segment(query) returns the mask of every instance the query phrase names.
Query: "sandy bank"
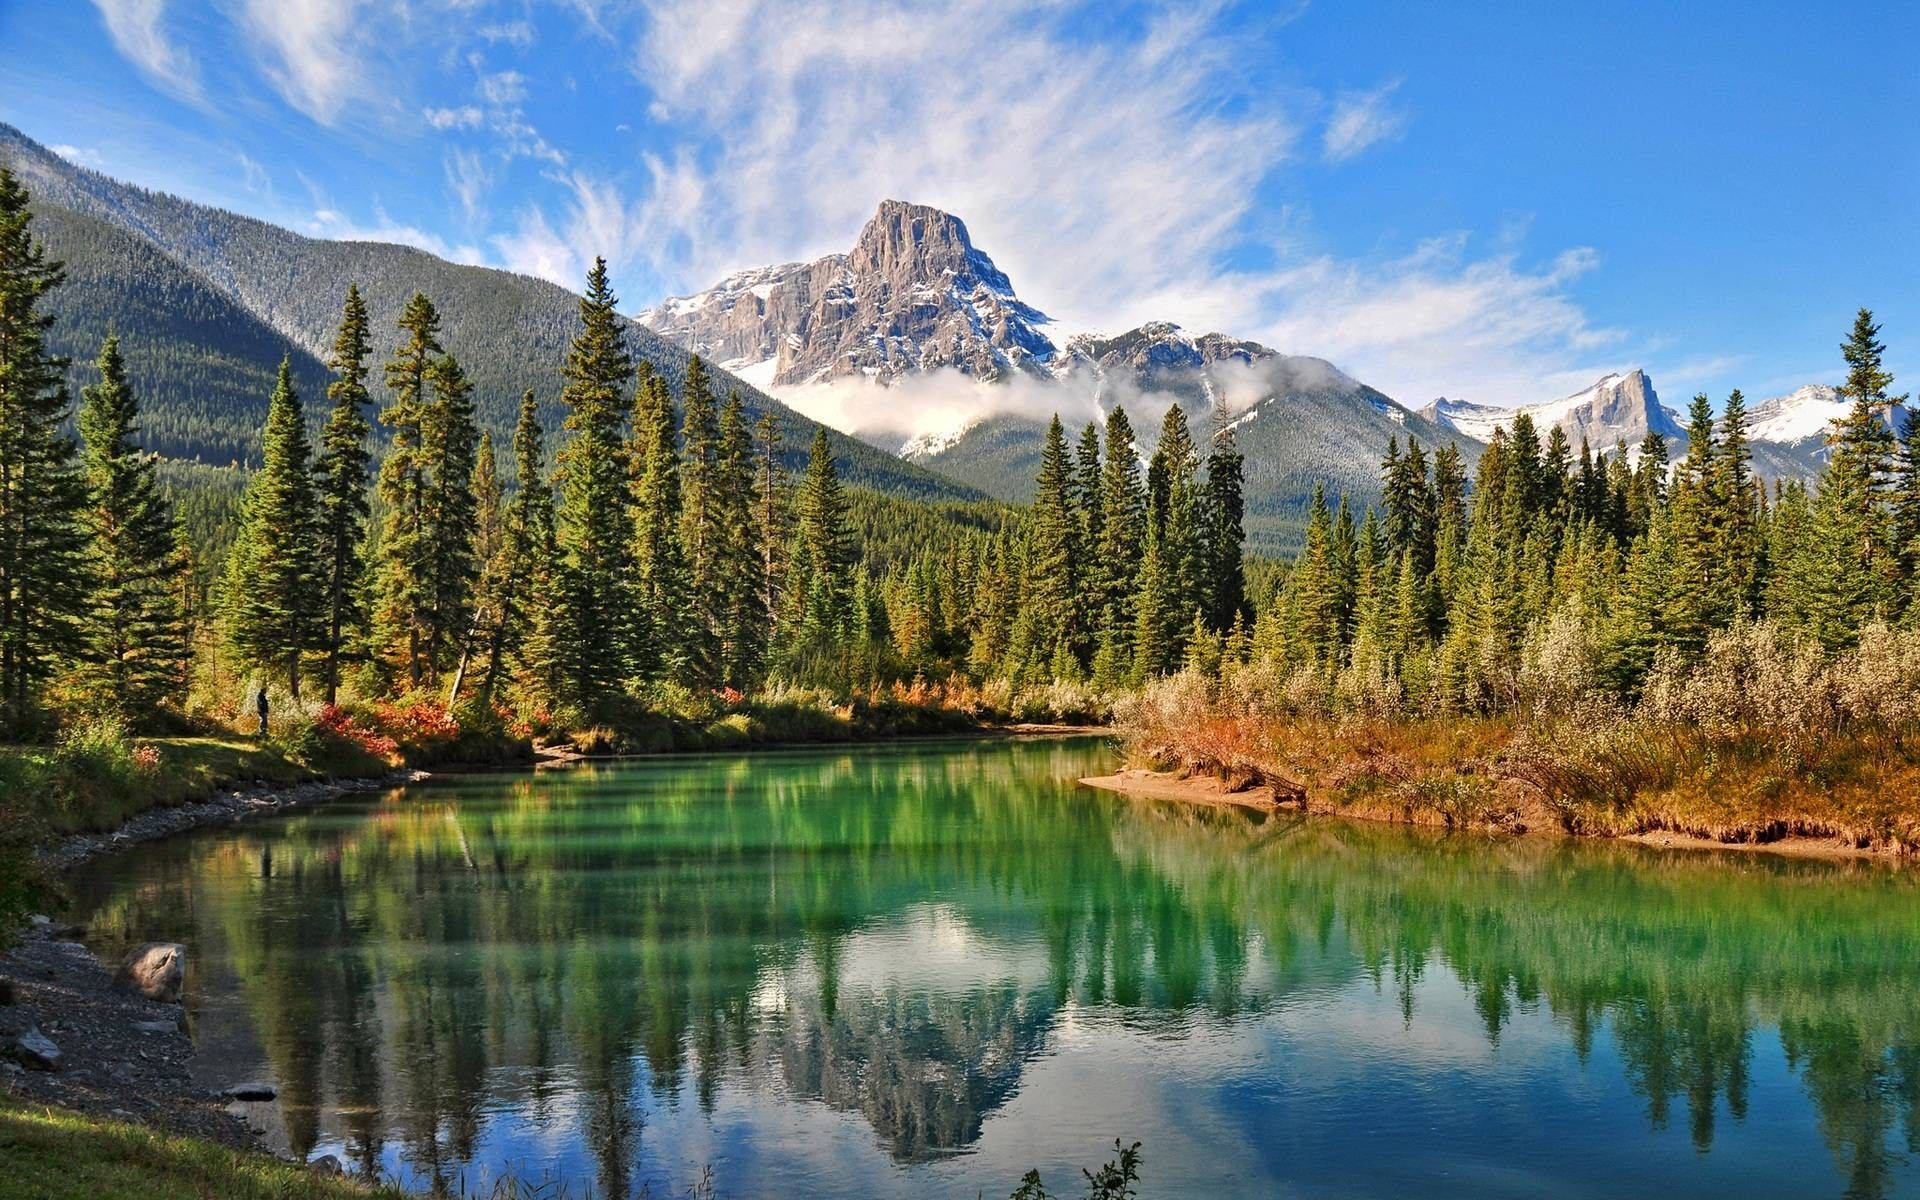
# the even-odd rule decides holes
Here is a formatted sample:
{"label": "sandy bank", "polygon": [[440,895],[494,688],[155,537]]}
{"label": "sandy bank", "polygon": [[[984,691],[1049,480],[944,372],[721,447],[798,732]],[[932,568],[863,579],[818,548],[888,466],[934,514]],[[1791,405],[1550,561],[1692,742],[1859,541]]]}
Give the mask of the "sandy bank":
{"label": "sandy bank", "polygon": [[[1078,781],[1085,786],[1142,798],[1217,806],[1239,807],[1264,812],[1287,810],[1337,818],[1445,828],[1454,827],[1443,815],[1430,809],[1385,807],[1347,808],[1306,804],[1264,785],[1231,792],[1220,779],[1198,775],[1183,777],[1171,773],[1132,768],[1109,775],[1083,778]],[[1761,853],[1813,859],[1909,862],[1914,857],[1892,846],[1861,846],[1841,839],[1790,835],[1762,841],[1722,841],[1678,831],[1655,829],[1620,835],[1586,835],[1597,841],[1627,842],[1659,849],[1740,853]],[[1478,832],[1557,837],[1573,837],[1539,810],[1530,814],[1531,819],[1498,825],[1476,826]]]}

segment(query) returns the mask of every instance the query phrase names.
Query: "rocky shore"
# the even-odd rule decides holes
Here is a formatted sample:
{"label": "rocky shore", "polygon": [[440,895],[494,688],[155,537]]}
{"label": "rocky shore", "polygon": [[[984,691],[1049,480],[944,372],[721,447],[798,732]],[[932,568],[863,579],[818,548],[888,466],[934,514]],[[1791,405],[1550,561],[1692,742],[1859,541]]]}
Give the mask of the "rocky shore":
{"label": "rocky shore", "polygon": [[380,777],[334,780],[316,780],[289,786],[257,784],[227,788],[208,798],[172,807],[148,809],[108,833],[81,833],[56,840],[42,851],[41,862],[55,876],[101,855],[191,830],[289,810],[348,794],[415,782],[429,777],[427,771],[403,768]]}
{"label": "rocky shore", "polygon": [[[83,929],[36,915],[13,948],[0,955],[0,1090],[14,1101],[58,1106],[98,1117],[134,1122],[245,1149],[256,1145],[242,1102],[273,1099],[271,1085],[258,1084],[224,1095],[199,1087],[189,1071],[193,1048],[187,1016],[178,998],[181,977],[192,968],[183,947],[165,959],[165,978],[153,978],[125,966],[113,973],[85,946]],[[53,842],[41,851],[41,863],[56,876],[99,856],[186,831],[290,810],[348,794],[426,779],[426,771],[404,769],[376,778],[313,781],[285,787],[257,784],[226,788],[207,799],[141,813],[110,833],[73,835]]]}
{"label": "rocky shore", "polygon": [[0,1080],[9,1096],[19,1101],[55,1105],[96,1116],[135,1122],[243,1148],[252,1144],[250,1128],[242,1117],[228,1110],[223,1098],[196,1085],[188,1069],[192,1046],[181,1004],[149,998],[133,988],[116,986],[111,972],[74,937],[79,931],[38,917],[16,946],[0,959]]}

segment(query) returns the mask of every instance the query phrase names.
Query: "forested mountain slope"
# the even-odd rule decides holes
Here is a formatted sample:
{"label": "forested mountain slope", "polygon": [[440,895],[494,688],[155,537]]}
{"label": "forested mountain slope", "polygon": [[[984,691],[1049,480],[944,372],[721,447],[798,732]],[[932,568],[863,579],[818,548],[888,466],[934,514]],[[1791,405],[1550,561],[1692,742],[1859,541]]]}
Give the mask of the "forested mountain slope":
{"label": "forested mountain slope", "polygon": [[[544,399],[557,398],[567,342],[577,328],[577,295],[549,282],[489,268],[455,264],[409,246],[313,239],[271,224],[141,188],[71,164],[12,127],[0,123],[0,161],[22,178],[49,239],[67,261],[71,283],[48,298],[66,349],[90,358],[99,333],[118,321],[151,430],[168,432],[167,452],[221,463],[249,452],[280,355],[291,352],[310,413],[322,404],[318,363],[331,341],[346,286],[357,283],[371,313],[377,357],[385,358],[399,341],[394,321],[415,291],[427,293],[443,315],[442,341],[475,383],[479,419],[504,445],[523,391],[531,387]],[[914,497],[968,499],[978,492],[835,432],[833,445],[848,480]],[[789,459],[797,467],[816,424],[725,372],[717,372],[716,391],[739,390],[753,417],[771,407],[782,422]],[[635,323],[627,322],[630,349],[678,387],[688,353]],[[160,344],[135,354],[135,333],[148,333]],[[131,295],[143,330],[127,328]]]}

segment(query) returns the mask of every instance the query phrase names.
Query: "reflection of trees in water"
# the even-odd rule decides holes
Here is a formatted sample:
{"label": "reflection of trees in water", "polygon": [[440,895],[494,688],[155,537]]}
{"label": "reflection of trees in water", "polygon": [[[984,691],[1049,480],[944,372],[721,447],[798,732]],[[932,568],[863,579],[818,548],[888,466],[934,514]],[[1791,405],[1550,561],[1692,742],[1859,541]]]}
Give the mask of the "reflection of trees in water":
{"label": "reflection of trees in water", "polygon": [[[112,881],[93,926],[226,946],[277,1079],[292,1148],[310,1149],[329,1104],[353,1159],[375,1164],[387,1137],[422,1171],[439,1179],[472,1157],[487,1106],[509,1102],[537,1126],[577,1113],[605,1191],[632,1185],[642,1134],[635,1089],[710,1108],[723,1078],[754,1079],[864,1116],[893,1155],[910,1160],[968,1146],[1014,1090],[1062,1004],[1092,1004],[1149,1026],[1194,1009],[1232,1018],[1304,987],[1366,979],[1398,995],[1407,1022],[1435,962],[1463,981],[1493,1042],[1518,1011],[1544,1006],[1584,1058],[1604,1032],[1655,1128],[1684,1112],[1696,1147],[1711,1146],[1718,1102],[1744,1118],[1755,1030],[1776,1027],[1855,1196],[1890,1190],[1890,1133],[1915,1144],[1920,961],[1912,881],[1878,869],[1669,856],[1537,840],[1494,842],[1080,796],[1034,803],[1035,780],[1070,775],[1075,751],[1043,746],[673,762],[401,793],[367,814],[316,812],[278,826],[160,849],[148,874]],[[845,982],[842,957],[856,930],[936,896],[987,942],[1044,946],[1044,965],[1030,982],[965,991]],[[770,1007],[758,993],[769,980],[807,982]]]}
{"label": "reflection of trees in water", "polygon": [[1855,1196],[1885,1196],[1891,1188],[1889,1134],[1920,1150],[1920,932],[1920,892],[1910,874],[1871,864],[1840,866],[1757,857],[1740,859],[1534,839],[1503,841],[1317,821],[1268,854],[1241,852],[1258,838],[1246,817],[1143,805],[1115,829],[1120,857],[1151,860],[1204,908],[1220,903],[1238,911],[1282,962],[1325,950],[1330,913],[1377,987],[1392,981],[1412,1022],[1414,982],[1437,960],[1463,981],[1494,1042],[1516,1009],[1544,1003],[1584,1059],[1604,1027],[1653,1128],[1665,1127],[1676,1105],[1684,1105],[1695,1148],[1711,1147],[1718,1100],[1736,1120],[1746,1116],[1754,1032],[1774,1026],[1818,1113],[1820,1128]]}

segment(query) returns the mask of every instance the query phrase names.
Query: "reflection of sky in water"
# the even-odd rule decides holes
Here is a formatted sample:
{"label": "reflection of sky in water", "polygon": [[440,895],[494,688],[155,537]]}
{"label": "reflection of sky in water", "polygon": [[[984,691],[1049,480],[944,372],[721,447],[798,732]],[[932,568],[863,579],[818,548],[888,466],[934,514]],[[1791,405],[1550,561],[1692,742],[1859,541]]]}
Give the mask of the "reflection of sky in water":
{"label": "reflection of sky in water", "polygon": [[[1875,945],[1903,946],[1920,910],[1905,880],[1692,861],[1678,877],[1666,859],[1527,847],[1489,868],[1486,847],[1376,830],[1277,839],[1238,816],[1192,813],[1072,793],[1054,783],[1102,762],[1098,748],[977,748],[693,761],[520,780],[493,776],[148,849],[81,882],[98,929],[190,942],[199,1069],[210,1084],[307,1069],[323,1102],[313,1152],[354,1160],[340,1072],[351,1026],[377,1031],[379,1162],[397,1181],[430,1183],[416,1105],[478,1099],[470,1159],[446,1161],[442,1176],[483,1194],[501,1172],[588,1188],[619,1158],[630,1189],[676,1194],[710,1165],[722,1195],[1003,1196],[1029,1166],[1069,1195],[1119,1136],[1146,1142],[1148,1196],[1841,1195],[1849,1121],[1887,1133],[1896,1155],[1912,1110],[1879,1047],[1904,1054],[1916,1004],[1909,964],[1849,964],[1890,999],[1884,1030],[1849,1008],[1790,1065],[1775,1013],[1839,984],[1742,942],[1742,920],[1769,930],[1787,905],[1853,886],[1886,918]],[[1903,1158],[1867,1154],[1852,1163],[1861,1195],[1896,1195],[1920,1178]],[[1527,959],[1533,946],[1591,946],[1632,968],[1597,985],[1573,964]],[[609,1074],[588,1069],[580,1022],[604,1011],[603,1031],[632,1014]],[[1739,949],[1709,995],[1674,965],[1705,940]],[[1622,887],[1681,902],[1612,933],[1607,904]],[[330,961],[368,963],[364,1006],[341,1002]],[[320,1019],[276,1032],[273,1005],[311,1002]],[[543,942],[516,923],[530,911],[557,922]],[[389,908],[353,908],[364,887],[389,888]],[[464,1056],[478,1075],[420,1081]],[[677,1050],[664,1083],[654,1073],[663,1035]],[[295,972],[269,1002],[262,977]],[[1827,1073],[1813,1083],[1807,1056],[1824,1052]],[[279,1106],[257,1106],[283,1140]]]}

